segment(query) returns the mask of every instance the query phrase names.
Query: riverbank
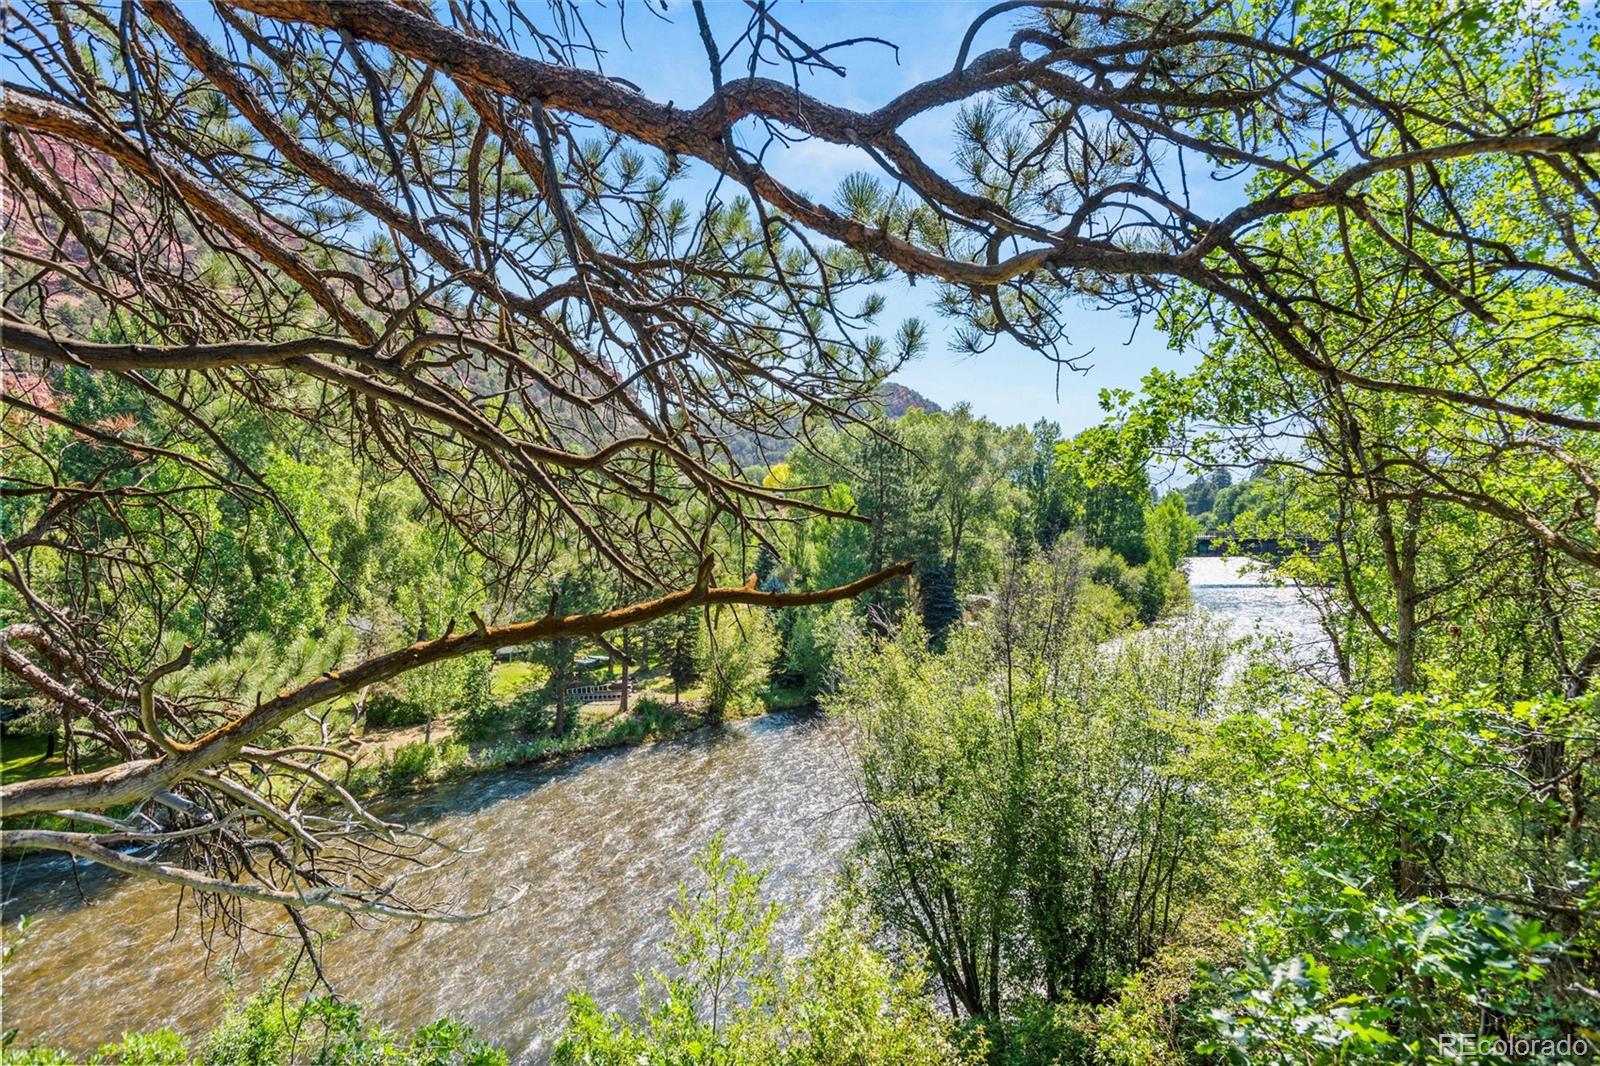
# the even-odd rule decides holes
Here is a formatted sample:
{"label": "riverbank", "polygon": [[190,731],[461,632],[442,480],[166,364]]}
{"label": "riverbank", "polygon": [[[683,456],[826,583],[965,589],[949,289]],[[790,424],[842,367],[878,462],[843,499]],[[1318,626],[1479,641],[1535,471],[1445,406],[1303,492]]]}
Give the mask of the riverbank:
{"label": "riverbank", "polygon": [[484,773],[552,766],[562,761],[621,748],[666,741],[725,722],[815,707],[815,703],[779,683],[767,686],[756,709],[719,719],[708,716],[696,689],[670,705],[652,687],[647,677],[632,697],[630,711],[579,708],[578,725],[565,736],[514,733],[495,740],[468,742],[455,738],[452,719],[439,719],[430,724],[378,731],[361,737],[362,750],[342,785],[360,800],[405,795]]}

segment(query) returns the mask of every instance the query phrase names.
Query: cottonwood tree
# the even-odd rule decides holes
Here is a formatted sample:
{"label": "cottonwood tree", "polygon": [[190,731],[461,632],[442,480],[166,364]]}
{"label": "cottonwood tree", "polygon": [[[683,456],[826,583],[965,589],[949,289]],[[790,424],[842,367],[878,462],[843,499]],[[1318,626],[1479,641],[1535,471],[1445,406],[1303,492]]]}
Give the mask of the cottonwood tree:
{"label": "cottonwood tree", "polygon": [[[694,5],[711,92],[692,106],[654,99],[605,74],[576,7],[558,3],[540,18],[473,4],[259,0],[219,6],[203,28],[169,0],[121,4],[14,4],[6,41],[15,78],[0,101],[8,207],[5,432],[22,473],[7,476],[5,670],[66,709],[117,760],[107,768],[5,786],[6,845],[57,849],[213,893],[386,913],[420,912],[361,850],[394,831],[337,788],[324,745],[273,747],[287,722],[414,667],[510,644],[603,633],[698,604],[804,604],[853,595],[895,575],[894,567],[818,592],[776,594],[716,581],[717,528],[760,542],[772,522],[824,510],[797,485],[775,490],[740,478],[722,441],[734,430],[802,437],[814,422],[859,419],[875,382],[922,341],[914,324],[887,341],[867,332],[882,303],[867,290],[892,274],[933,280],[962,346],[978,353],[1004,335],[1076,366],[1060,316],[1082,299],[1143,315],[1191,293],[1196,317],[1259,332],[1277,362],[1342,388],[1424,398],[1487,418],[1592,432],[1600,423],[1535,370],[1507,380],[1348,362],[1307,313],[1334,307],[1351,277],[1408,274],[1452,320],[1485,321],[1535,283],[1582,307],[1600,289],[1593,249],[1597,132],[1592,92],[1565,89],[1549,30],[1488,71],[1485,14],[1408,5],[1397,23],[1359,4],[1002,2],[977,17],[942,73],[864,111],[840,107],[801,88],[801,75],[844,75],[844,50],[801,38],[761,0],[737,40],[717,40],[704,7]],[[478,621],[346,664],[253,703],[177,699],[168,686],[190,658],[171,644],[173,597],[205,559],[205,503],[223,497],[277,509],[292,532],[296,512],[228,438],[243,414],[286,425],[412,483],[432,513],[481,558],[499,603],[519,603],[531,580],[571,548],[656,597],[592,613]],[[864,168],[826,202],[782,180],[774,161],[799,137],[856,151]],[[70,371],[79,389],[109,378],[145,399],[143,419],[74,417],[49,391]],[[1299,261],[1262,238],[1276,223],[1305,217],[1335,225],[1337,261]],[[1533,198],[1474,202],[1550,223],[1503,233],[1460,200],[1515,171]],[[914,147],[912,123],[951,111],[955,159]],[[297,804],[309,781],[336,795],[345,813],[311,815]],[[83,832],[21,827],[18,820],[49,812],[77,820]],[[182,859],[139,859],[118,845],[180,843]],[[102,458],[86,479],[61,457],[76,448]],[[138,608],[137,623],[93,609],[109,601]]]}

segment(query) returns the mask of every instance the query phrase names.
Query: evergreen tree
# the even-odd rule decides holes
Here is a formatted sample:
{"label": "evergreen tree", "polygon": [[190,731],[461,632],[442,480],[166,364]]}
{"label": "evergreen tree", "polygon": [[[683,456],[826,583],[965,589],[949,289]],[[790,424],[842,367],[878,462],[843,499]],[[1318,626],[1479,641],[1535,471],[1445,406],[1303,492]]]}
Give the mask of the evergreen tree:
{"label": "evergreen tree", "polygon": [[961,620],[962,613],[956,594],[957,586],[953,562],[923,572],[919,582],[921,597],[921,613],[923,625],[928,635],[930,646],[939,649],[943,649],[949,629]]}
{"label": "evergreen tree", "polygon": [[692,682],[698,677],[695,653],[698,624],[698,613],[686,611],[673,616],[665,665],[674,687],[674,704],[681,702],[681,689]]}

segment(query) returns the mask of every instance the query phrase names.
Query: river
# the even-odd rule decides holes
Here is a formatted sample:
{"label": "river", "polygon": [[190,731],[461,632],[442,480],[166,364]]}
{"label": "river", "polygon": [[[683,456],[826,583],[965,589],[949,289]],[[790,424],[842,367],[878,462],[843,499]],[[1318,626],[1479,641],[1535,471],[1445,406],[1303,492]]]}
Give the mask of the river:
{"label": "river", "polygon": [[[467,1022],[522,1063],[543,1059],[569,990],[585,986],[605,1005],[628,1009],[635,1001],[634,973],[666,965],[661,947],[678,882],[694,881],[693,857],[719,829],[732,852],[771,868],[769,889],[788,909],[779,934],[790,943],[820,910],[859,825],[850,797],[848,756],[839,726],[811,713],[772,715],[655,744],[580,757],[554,769],[488,773],[426,793],[409,812],[409,822],[450,843],[480,850],[437,876],[434,885],[477,907],[516,884],[527,888],[520,901],[475,923],[411,927],[392,922],[348,929],[326,949],[325,962],[341,994],[367,1005],[369,1016],[412,1027],[446,1014]],[[42,1041],[83,1055],[127,1032],[166,1026],[202,1033],[220,1018],[227,994],[221,953],[207,964],[189,908],[177,915],[175,889],[79,865],[76,879],[66,860],[31,857],[2,868],[7,925],[26,913],[33,923],[4,973],[4,1025],[21,1027],[20,1044]],[[1316,616],[1290,591],[1262,581],[1259,572],[1239,573],[1243,560],[1196,558],[1187,561],[1195,605],[1229,618],[1237,631],[1270,626],[1298,647],[1317,643]],[[280,966],[284,944],[259,937],[247,939],[234,963],[240,987],[250,989]]]}
{"label": "river", "polygon": [[1232,634],[1238,637],[1258,636],[1272,640],[1296,660],[1310,666],[1325,667],[1328,656],[1328,642],[1317,613],[1294,588],[1275,585],[1264,565],[1239,557],[1200,557],[1187,558],[1185,565],[1194,605],[1229,620]]}

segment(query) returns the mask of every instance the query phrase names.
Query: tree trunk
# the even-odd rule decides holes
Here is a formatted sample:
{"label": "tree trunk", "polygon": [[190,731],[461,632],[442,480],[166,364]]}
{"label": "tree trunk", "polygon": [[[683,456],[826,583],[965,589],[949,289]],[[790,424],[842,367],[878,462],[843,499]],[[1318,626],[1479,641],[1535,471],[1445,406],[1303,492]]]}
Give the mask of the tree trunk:
{"label": "tree trunk", "polygon": [[556,703],[555,731],[557,736],[566,736],[571,727],[570,712],[568,700],[568,669],[565,665],[561,666],[553,679]]}
{"label": "tree trunk", "polygon": [[1395,611],[1393,689],[1397,693],[1405,693],[1414,689],[1416,681],[1417,605],[1416,569],[1422,501],[1418,496],[1407,501],[1398,531],[1387,502],[1381,501],[1377,511],[1377,528],[1383,548],[1387,571],[1393,591]]}
{"label": "tree trunk", "polygon": [[630,675],[629,643],[627,630],[623,630],[621,638],[621,690],[619,704],[619,713],[626,716],[629,712],[629,697]]}
{"label": "tree trunk", "polygon": [[1396,693],[1405,693],[1415,688],[1416,636],[1414,589],[1400,588],[1396,590],[1396,641],[1393,680],[1393,688]]}

